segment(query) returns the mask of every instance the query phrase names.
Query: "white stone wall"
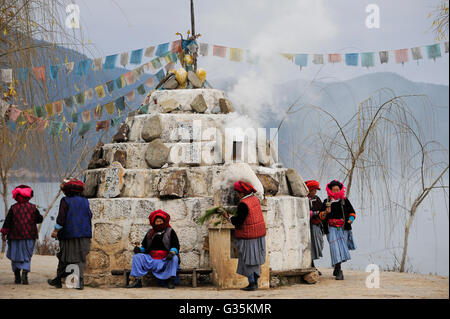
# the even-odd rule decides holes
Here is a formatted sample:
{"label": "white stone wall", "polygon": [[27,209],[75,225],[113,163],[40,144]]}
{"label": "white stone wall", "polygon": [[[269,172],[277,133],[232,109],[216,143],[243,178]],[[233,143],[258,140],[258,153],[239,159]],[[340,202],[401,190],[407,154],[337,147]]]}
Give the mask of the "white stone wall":
{"label": "white stone wall", "polygon": [[310,235],[309,216],[309,204],[307,198],[288,196],[267,197],[267,243],[269,254],[270,268],[275,271],[281,271],[297,269],[309,268],[311,264]]}

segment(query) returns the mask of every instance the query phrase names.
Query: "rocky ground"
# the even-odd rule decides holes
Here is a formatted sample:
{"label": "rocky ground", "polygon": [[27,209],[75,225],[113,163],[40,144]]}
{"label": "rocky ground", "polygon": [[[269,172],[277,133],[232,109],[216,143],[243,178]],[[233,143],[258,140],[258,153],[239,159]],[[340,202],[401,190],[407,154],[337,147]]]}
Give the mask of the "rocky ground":
{"label": "rocky ground", "polygon": [[280,298],[285,299],[294,298],[449,298],[449,278],[444,276],[415,274],[406,274],[390,272],[381,272],[380,288],[376,289],[365,288],[366,272],[344,270],[345,281],[336,281],[332,275],[332,269],[320,269],[323,274],[318,283],[312,285],[302,284],[267,290],[261,290],[253,292],[246,292],[238,290],[218,290],[211,286],[200,286],[199,288],[179,287],[173,290],[157,287],[146,287],[139,289],[109,288],[110,287],[94,288],[87,287],[82,291],[66,288],[58,289],[48,286],[47,279],[54,276],[57,263],[56,257],[50,256],[34,256],[32,262],[32,271],[29,276],[30,286],[18,285],[13,284],[13,274],[10,267],[10,262],[6,257],[0,260],[0,298],[6,299],[11,298],[65,298],[69,299],[78,298],[174,298],[189,299],[248,298]]}

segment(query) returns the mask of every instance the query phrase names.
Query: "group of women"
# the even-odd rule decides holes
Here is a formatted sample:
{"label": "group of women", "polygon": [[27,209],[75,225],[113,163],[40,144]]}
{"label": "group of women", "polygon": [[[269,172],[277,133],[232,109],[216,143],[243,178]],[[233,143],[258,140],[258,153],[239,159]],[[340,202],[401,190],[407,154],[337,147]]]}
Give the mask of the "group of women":
{"label": "group of women", "polygon": [[[59,240],[58,263],[55,278],[48,280],[48,284],[57,288],[62,288],[62,280],[74,272],[77,276],[76,288],[82,290],[84,286],[84,270],[91,243],[92,233],[91,223],[92,215],[88,200],[82,196],[84,183],[76,179],[68,179],[61,184],[61,189],[65,196],[61,200],[54,230],[51,236]],[[323,234],[327,234],[336,279],[344,279],[340,264],[350,259],[349,250],[355,249],[351,228],[356,215],[349,201],[345,196],[345,188],[339,181],[332,181],[326,187],[328,198],[322,203],[316,192],[320,189],[318,181],[307,181],[311,211],[311,236],[312,260],[322,257],[323,241]],[[258,287],[258,280],[261,275],[261,265],[265,263],[266,253],[266,227],[260,203],[253,185],[243,181],[235,181],[234,186],[238,200],[237,214],[231,217],[225,210],[222,215],[235,226],[235,235],[239,251],[237,273],[248,278],[248,286],[241,289],[245,291],[255,291]],[[170,215],[162,210],[150,212],[149,221],[151,228],[145,235],[140,246],[135,246],[130,275],[135,279],[127,288],[139,288],[143,286],[142,279],[149,271],[157,278],[160,285],[173,289],[178,282],[177,274],[180,269],[179,242],[176,232],[170,225]],[[43,218],[36,206],[29,202],[33,195],[33,191],[28,185],[20,185],[13,190],[13,198],[17,201],[9,210],[1,231],[3,241],[8,241],[7,256],[11,261],[16,284],[28,284],[28,278],[35,242],[38,237],[37,224],[41,223]]]}

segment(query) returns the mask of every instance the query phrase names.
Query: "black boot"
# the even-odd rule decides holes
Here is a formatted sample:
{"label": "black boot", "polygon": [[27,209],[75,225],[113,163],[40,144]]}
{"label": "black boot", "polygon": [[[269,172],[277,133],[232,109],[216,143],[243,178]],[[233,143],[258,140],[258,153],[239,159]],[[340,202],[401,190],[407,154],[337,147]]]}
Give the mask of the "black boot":
{"label": "black boot", "polygon": [[79,283],[79,287],[75,288],[78,290],[83,290],[84,288],[84,278],[80,278]]}
{"label": "black boot", "polygon": [[341,268],[341,264],[339,263],[334,266],[333,276],[337,276],[339,271]]}
{"label": "black boot", "polygon": [[246,291],[253,291],[257,290],[257,286],[255,282],[251,283],[246,287],[244,288],[241,288],[241,290]]}
{"label": "black boot", "polygon": [[170,277],[172,278],[169,278],[168,283],[168,289],[174,289],[175,287],[174,281],[174,277]]}
{"label": "black boot", "polygon": [[127,286],[127,288],[142,288],[142,279],[140,278],[135,278],[134,282],[133,283],[133,284]]}
{"label": "black boot", "polygon": [[255,285],[257,289],[258,287],[258,280],[260,276],[259,276],[255,273],[254,272]]}
{"label": "black boot", "polygon": [[16,269],[14,272],[15,280],[15,284],[21,284],[21,275],[20,271],[21,271],[20,269]]}
{"label": "black boot", "polygon": [[21,279],[23,285],[27,285],[29,284],[28,279],[28,271],[26,270],[22,270],[22,274]]}
{"label": "black boot", "polygon": [[48,279],[48,284],[55,287],[56,288],[62,288],[62,284],[61,277],[58,277],[58,276],[53,279]]}
{"label": "black boot", "polygon": [[338,280],[344,280],[344,276],[343,273],[341,269],[339,269],[335,279]]}

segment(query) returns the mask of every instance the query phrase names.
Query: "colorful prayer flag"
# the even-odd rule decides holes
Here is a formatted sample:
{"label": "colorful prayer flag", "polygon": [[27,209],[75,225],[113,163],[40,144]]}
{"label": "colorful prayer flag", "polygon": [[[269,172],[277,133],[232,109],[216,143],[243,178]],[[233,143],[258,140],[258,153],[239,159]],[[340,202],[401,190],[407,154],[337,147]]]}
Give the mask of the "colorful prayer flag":
{"label": "colorful prayer flag", "polygon": [[117,54],[113,54],[115,55],[106,56],[104,65],[104,69],[113,69],[115,66],[118,55]]}
{"label": "colorful prayer flag", "polygon": [[374,52],[364,52],[360,54],[361,56],[361,66],[366,67],[374,67],[375,65],[375,57]]}
{"label": "colorful prayer flag", "polygon": [[111,121],[111,126],[113,126],[113,127],[120,123],[122,118],[121,116],[117,116],[119,117],[112,118]]}
{"label": "colorful prayer flag", "polygon": [[102,120],[104,121],[100,121],[96,122],[96,131],[98,132],[100,130],[106,130],[110,127],[109,126],[110,121],[108,120]]}
{"label": "colorful prayer flag", "polygon": [[156,58],[152,60],[151,63],[154,69],[154,71],[155,71],[161,68],[162,66],[162,64],[159,58]]}
{"label": "colorful prayer flag", "polygon": [[7,111],[9,121],[16,122],[18,117],[19,117],[22,112],[22,111],[15,107],[10,107]]}
{"label": "colorful prayer flag", "polygon": [[331,63],[340,63],[342,60],[342,55],[338,53],[334,53],[336,54],[328,54],[328,62]]}
{"label": "colorful prayer flag", "polygon": [[127,84],[128,85],[134,84],[136,80],[135,81],[135,76],[133,72],[128,72],[123,75],[123,77],[124,77]]}
{"label": "colorful prayer flag", "polygon": [[145,81],[145,85],[149,87],[152,87],[156,84],[154,84],[154,79],[155,78],[151,77],[149,79]]}
{"label": "colorful prayer flag", "polygon": [[213,56],[216,56],[224,58],[226,55],[226,50],[227,48],[223,46],[215,45],[213,47]]}
{"label": "colorful prayer flag", "polygon": [[125,85],[125,81],[123,77],[124,76],[121,76],[115,79],[115,83],[118,89],[119,89],[123,88],[126,84]]}
{"label": "colorful prayer flag", "polygon": [[82,60],[78,62],[77,69],[75,73],[75,74],[79,76],[83,76],[86,75],[89,69],[90,61],[88,60]]}
{"label": "colorful prayer flag", "polygon": [[75,101],[79,106],[83,106],[85,103],[85,94],[86,93],[82,92],[76,95],[75,96]]}
{"label": "colorful prayer flag", "polygon": [[156,50],[155,56],[161,57],[165,55],[168,52],[169,48],[169,43],[167,42],[168,43],[159,44]]}
{"label": "colorful prayer flag", "polygon": [[45,67],[43,66],[39,66],[41,67],[34,67],[32,68],[35,76],[36,80],[42,80],[44,84],[45,82]]}
{"label": "colorful prayer flag", "polygon": [[35,106],[33,107],[35,115],[39,118],[42,118],[44,115],[44,110],[42,105],[38,106]]}
{"label": "colorful prayer flag", "polygon": [[99,99],[101,99],[105,97],[105,93],[104,86],[102,85],[100,85],[96,87],[95,86],[95,90],[97,95]]}
{"label": "colorful prayer flag", "polygon": [[426,46],[428,58],[431,59],[435,60],[436,58],[441,57],[441,54],[440,45],[438,42],[437,44],[429,45]]}
{"label": "colorful prayer flag", "polygon": [[66,107],[70,107],[70,109],[73,105],[73,96],[69,96],[71,97],[64,98],[64,103]]}
{"label": "colorful prayer flag", "polygon": [[66,74],[70,74],[73,71],[75,63],[73,62],[69,62],[64,64],[66,70]]}
{"label": "colorful prayer flag", "polygon": [[93,70],[96,71],[102,70],[103,66],[103,61],[102,57],[98,58],[95,58],[93,61]]}
{"label": "colorful prayer flag", "polygon": [[48,118],[49,117],[53,116],[54,112],[53,110],[53,106],[52,103],[47,103],[49,104],[45,104],[45,110],[47,114]]}
{"label": "colorful prayer flag", "polygon": [[61,131],[63,127],[63,122],[61,121],[49,121],[49,134],[53,136],[58,135]]}
{"label": "colorful prayer flag", "polygon": [[115,106],[117,110],[123,111],[125,108],[125,100],[123,95],[122,97],[120,97],[114,101]]}
{"label": "colorful prayer flag", "polygon": [[411,48],[411,53],[413,60],[419,61],[417,60],[422,59],[423,59],[423,54],[422,56],[421,48],[419,47],[414,47],[416,48]]}
{"label": "colorful prayer flag", "polygon": [[82,112],[82,118],[83,122],[87,123],[88,122],[90,121],[91,117],[91,111],[89,110],[85,110],[87,111]]}
{"label": "colorful prayer flag", "polygon": [[144,53],[144,56],[147,57],[152,57],[154,55],[155,47],[156,46],[152,46],[147,48],[146,49]]}
{"label": "colorful prayer flag", "polygon": [[389,51],[380,51],[379,54],[380,62],[381,64],[386,63],[388,63],[389,59]]}
{"label": "colorful prayer flag", "polygon": [[164,79],[165,76],[164,69],[162,69],[156,73],[155,76],[158,82],[158,83],[163,79]]}
{"label": "colorful prayer flag", "polygon": [[2,69],[1,72],[1,79],[3,82],[10,83],[12,82],[12,69]]}
{"label": "colorful prayer flag", "polygon": [[138,86],[136,90],[137,90],[138,94],[143,95],[146,93],[146,88],[145,90],[144,84],[140,84],[142,85]]}
{"label": "colorful prayer flag", "polygon": [[63,105],[62,100],[58,100],[60,101],[53,102],[53,111],[57,114],[61,114],[63,111]]}
{"label": "colorful prayer flag", "polygon": [[91,88],[87,90],[85,96],[86,94],[86,98],[89,100],[92,100],[94,96],[94,90],[95,89]]}
{"label": "colorful prayer flag", "polygon": [[357,66],[358,64],[358,60],[359,56],[358,53],[349,53],[345,54],[345,59],[346,65],[353,66]]}
{"label": "colorful prayer flag", "polygon": [[396,63],[403,63],[408,61],[408,49],[399,49],[394,51],[395,53],[395,57]]}
{"label": "colorful prayer flag", "polygon": [[102,113],[103,113],[103,109],[101,105],[97,105],[97,106],[94,111],[94,119],[98,120],[101,119]]}
{"label": "colorful prayer flag", "polygon": [[110,102],[108,103],[103,106],[108,114],[111,115],[115,113],[114,103],[112,102]]}
{"label": "colorful prayer flag", "polygon": [[26,81],[28,78],[28,73],[29,69],[27,68],[19,68],[15,70],[18,72],[18,78],[22,81]]}
{"label": "colorful prayer flag", "polygon": [[89,123],[81,123],[80,126],[79,133],[78,131],[79,136],[83,136],[84,135],[89,131],[92,126],[92,122],[87,122]]}
{"label": "colorful prayer flag", "polygon": [[323,54],[314,54],[313,57],[313,61],[311,61],[315,64],[324,64],[324,59]]}
{"label": "colorful prayer flag", "polygon": [[308,55],[306,54],[297,54],[294,60],[295,64],[301,67],[303,67],[307,66]]}
{"label": "colorful prayer flag", "polygon": [[234,61],[239,62],[243,60],[243,50],[238,48],[230,48],[230,61]]}
{"label": "colorful prayer flag", "polygon": [[171,42],[171,49],[170,47],[171,52],[176,53],[181,52],[182,48],[182,42],[181,40],[178,40]]}
{"label": "colorful prayer flag", "polygon": [[120,65],[122,65],[124,67],[128,64],[129,54],[128,52],[125,52],[120,54]]}
{"label": "colorful prayer flag", "polygon": [[114,90],[114,81],[110,80],[111,81],[107,81],[106,84],[107,90],[109,95],[112,95],[112,93]]}
{"label": "colorful prayer flag", "polygon": [[143,53],[143,49],[140,49],[132,51],[130,59],[130,64],[140,64],[142,60]]}
{"label": "colorful prayer flag", "polygon": [[50,67],[50,76],[52,80],[56,80],[57,78],[58,71],[58,67],[57,65],[53,65],[51,66]]}
{"label": "colorful prayer flag", "polygon": [[71,115],[72,119],[72,123],[73,122],[77,123],[78,121],[79,113],[74,111],[72,111]]}
{"label": "colorful prayer flag", "polygon": [[124,96],[126,96],[128,101],[130,101],[134,100],[135,96],[135,90],[133,90],[131,91]]}
{"label": "colorful prayer flag", "polygon": [[201,56],[207,56],[209,53],[209,45],[206,43],[200,43],[200,45],[199,52]]}

